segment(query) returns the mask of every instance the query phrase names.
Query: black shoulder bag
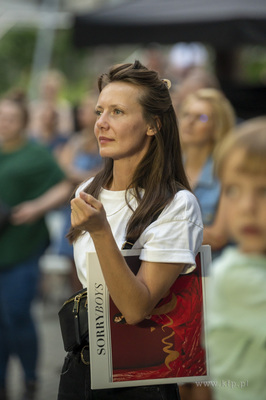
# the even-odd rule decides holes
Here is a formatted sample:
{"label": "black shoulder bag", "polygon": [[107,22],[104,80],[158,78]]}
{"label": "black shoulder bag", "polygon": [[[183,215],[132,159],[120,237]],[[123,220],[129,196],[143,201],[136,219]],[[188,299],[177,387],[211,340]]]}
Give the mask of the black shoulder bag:
{"label": "black shoulder bag", "polygon": [[[85,342],[88,343],[88,316],[87,314],[88,310],[87,287],[73,294],[69,299],[67,299],[64,303],[58,313],[60,325],[64,348],[67,352],[74,351],[81,347]],[[133,243],[125,242],[122,248],[123,250],[132,248]]]}
{"label": "black shoulder bag", "polygon": [[[61,308],[58,313],[62,337],[63,339],[64,348],[67,352],[74,351],[81,347],[81,345],[88,343],[88,309],[87,288],[84,288],[76,293],[66,300]],[[134,243],[127,241],[122,245],[122,250],[127,250],[133,247]],[[161,213],[161,211],[154,215],[154,217],[151,223],[157,219]]]}

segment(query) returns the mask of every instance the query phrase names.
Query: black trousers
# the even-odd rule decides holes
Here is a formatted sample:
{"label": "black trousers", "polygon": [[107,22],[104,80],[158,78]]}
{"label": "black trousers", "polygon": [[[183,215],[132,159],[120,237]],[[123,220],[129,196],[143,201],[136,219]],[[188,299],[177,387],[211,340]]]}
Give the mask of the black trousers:
{"label": "black trousers", "polygon": [[[72,352],[67,354],[63,367],[60,379],[59,387],[58,400],[137,400],[180,400],[178,386],[175,384],[148,386],[144,386],[121,388],[97,390],[92,390],[90,386],[90,366],[85,364],[82,360],[80,352],[74,353]],[[89,357],[85,355],[84,358]]]}

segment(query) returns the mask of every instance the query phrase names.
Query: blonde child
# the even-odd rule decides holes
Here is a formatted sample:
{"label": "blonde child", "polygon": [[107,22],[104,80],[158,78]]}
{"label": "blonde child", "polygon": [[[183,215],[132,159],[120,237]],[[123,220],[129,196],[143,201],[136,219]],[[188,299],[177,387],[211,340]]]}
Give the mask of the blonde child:
{"label": "blonde child", "polygon": [[266,368],[266,326],[265,322],[266,308],[266,157],[266,117],[260,117],[241,124],[221,145],[217,158],[216,170],[222,184],[222,196],[226,211],[226,222],[232,239],[237,243],[236,247],[229,248],[224,251],[221,257],[214,262],[208,300],[208,344],[210,360],[210,367],[215,400],[248,400],[252,399],[261,400],[266,398],[265,372]]}

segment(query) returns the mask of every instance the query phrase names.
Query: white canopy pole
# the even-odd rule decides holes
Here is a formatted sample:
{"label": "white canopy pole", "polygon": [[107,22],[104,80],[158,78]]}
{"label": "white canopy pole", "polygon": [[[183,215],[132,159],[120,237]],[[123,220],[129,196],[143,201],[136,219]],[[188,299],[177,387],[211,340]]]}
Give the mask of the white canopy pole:
{"label": "white canopy pole", "polygon": [[55,32],[57,24],[57,13],[59,8],[59,4],[60,0],[43,0],[40,10],[41,15],[40,24],[38,32],[32,66],[31,73],[31,78],[28,91],[28,96],[29,100],[33,100],[38,96],[37,89],[38,84],[41,74],[49,68],[50,64],[54,40]]}

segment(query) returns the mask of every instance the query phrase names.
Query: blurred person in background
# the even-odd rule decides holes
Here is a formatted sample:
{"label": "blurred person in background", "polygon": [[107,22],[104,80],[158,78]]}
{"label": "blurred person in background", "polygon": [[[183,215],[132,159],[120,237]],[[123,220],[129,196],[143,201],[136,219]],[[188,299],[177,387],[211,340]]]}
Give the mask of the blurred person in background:
{"label": "blurred person in background", "polygon": [[[75,187],[89,178],[96,175],[102,165],[102,159],[99,153],[98,145],[94,133],[94,125],[96,120],[95,107],[97,99],[88,93],[82,101],[77,110],[77,119],[80,130],[72,135],[69,139],[67,143],[63,148],[58,159],[61,166],[70,181],[73,185]],[[69,204],[62,208],[63,218],[63,224],[61,233],[58,239],[57,249],[55,251],[57,254],[65,256],[71,261],[72,268],[71,275],[71,280],[72,290],[77,291],[81,286],[79,281],[77,278],[76,269],[74,264],[73,251],[73,247],[66,238],[66,235],[70,228],[71,224],[71,209]]]}
{"label": "blurred person in background", "polygon": [[166,71],[167,67],[167,58],[164,52],[164,47],[162,46],[158,43],[154,42],[155,43],[150,43],[146,46],[144,47],[142,56],[143,60],[143,64],[147,66],[147,68],[154,70],[159,73],[160,76],[165,76]]}
{"label": "blurred person in background", "polygon": [[55,105],[48,103],[43,103],[39,109],[39,128],[37,132],[29,132],[29,137],[45,146],[52,152],[54,156],[58,159],[63,147],[66,143],[69,137],[60,132],[58,126],[58,122],[59,116]]}
{"label": "blurred person in background", "polygon": [[[181,145],[182,146],[184,167],[191,187],[198,200],[201,209],[204,228],[203,244],[211,244],[212,253],[212,257],[217,257],[221,250],[227,243],[229,239],[225,226],[221,224],[214,229],[212,225],[216,219],[220,201],[220,184],[218,179],[214,175],[213,167],[214,159],[214,152],[222,140],[228,133],[235,123],[234,111],[230,103],[218,89],[208,88],[203,88],[189,94],[185,98],[181,104],[178,115]],[[200,387],[193,384],[180,385],[180,391],[182,400],[207,400],[211,399],[210,389],[204,386]],[[209,232],[205,232],[209,225],[213,229]]]}
{"label": "blurred person in background", "polygon": [[49,243],[49,236],[44,217],[46,212],[64,202],[69,198],[72,187],[66,179],[64,174],[49,151],[44,147],[29,140],[26,133],[26,129],[28,121],[28,110],[24,100],[15,95],[0,100],[0,199],[10,210],[11,214],[8,222],[0,233],[0,377],[0,400],[8,400],[7,386],[7,367],[11,355],[17,357],[22,365],[24,385],[21,396],[22,400],[32,400],[36,398],[36,392],[38,381],[37,371],[38,353],[38,339],[34,321],[31,312],[31,306],[38,288],[39,276],[38,261]]}
{"label": "blurred person in background", "polygon": [[204,226],[204,243],[211,245],[213,257],[217,256],[221,250],[228,242],[228,235],[225,227],[222,223],[214,229],[212,226],[215,222],[219,215],[220,195],[220,184],[218,179],[214,176],[213,167],[215,151],[224,137],[228,134],[235,124],[235,114],[231,104],[221,91],[211,88],[203,88],[187,96],[180,106],[179,119],[179,125],[181,142],[184,158],[184,163],[185,169],[190,185],[200,204]]}
{"label": "blurred person in background", "polygon": [[264,400],[266,396],[265,376],[266,364],[266,326],[265,322],[266,308],[266,293],[265,289],[266,279],[266,117],[259,117],[240,124],[225,140],[219,148],[216,161],[216,170],[222,186],[222,197],[225,207],[224,219],[231,237],[238,245],[227,248],[223,253],[213,264],[211,270],[211,282],[208,287],[207,308],[207,344],[209,351],[211,379],[215,381],[214,390],[214,400]]}
{"label": "blurred person in background", "polygon": [[171,95],[173,101],[173,105],[178,116],[180,109],[180,107],[185,98],[190,94],[195,92],[200,89],[207,88],[213,88],[219,90],[221,89],[219,82],[216,76],[205,67],[195,66],[190,69],[182,79],[173,87]]}
{"label": "blurred person in background", "polygon": [[184,43],[186,42],[181,42],[174,44],[170,50],[168,59],[169,63],[169,67],[172,72],[176,77],[177,82],[181,82],[194,68],[206,68],[209,62],[209,56],[208,52],[206,48],[202,43],[196,42]]}
{"label": "blurred person in background", "polygon": [[30,103],[30,113],[29,130],[34,133],[38,136],[40,129],[40,114],[43,106],[48,104],[53,107],[56,111],[58,115],[58,131],[67,136],[73,131],[74,127],[74,123],[72,110],[71,106],[67,100],[61,97],[63,87],[65,82],[65,78],[61,72],[57,70],[48,70],[41,78],[40,82],[39,93],[39,97],[35,100]]}
{"label": "blurred person in background", "polygon": [[73,134],[63,148],[63,150],[60,155],[59,160],[61,166],[64,170],[68,177],[68,179],[72,181],[73,185],[77,185],[86,179],[88,179],[88,171],[92,171],[92,176],[96,175],[95,174],[102,165],[102,159],[99,154],[98,144],[94,134],[94,126],[96,119],[95,109],[96,99],[92,95],[88,94],[82,101],[77,111],[77,116],[78,124],[80,128],[79,131]]}

